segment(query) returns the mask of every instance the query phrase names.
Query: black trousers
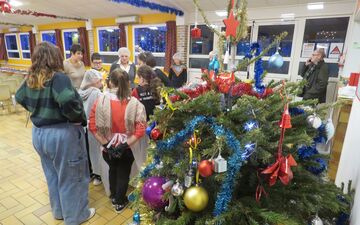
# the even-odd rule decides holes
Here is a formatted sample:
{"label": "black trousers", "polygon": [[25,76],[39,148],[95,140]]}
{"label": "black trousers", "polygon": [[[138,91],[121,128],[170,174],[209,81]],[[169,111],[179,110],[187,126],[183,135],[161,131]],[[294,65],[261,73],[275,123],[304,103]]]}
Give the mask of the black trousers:
{"label": "black trousers", "polygon": [[115,199],[115,204],[124,204],[127,200],[126,194],[128,187],[129,182],[129,178],[134,157],[131,149],[127,149],[120,158],[111,158],[107,152],[103,152],[103,157],[109,166],[109,178],[111,197]]}
{"label": "black trousers", "polygon": [[93,175],[93,174],[91,162],[89,154],[89,148],[88,133],[89,131],[86,127],[85,130],[85,139],[87,154],[88,159],[88,163],[90,174],[91,179]]}

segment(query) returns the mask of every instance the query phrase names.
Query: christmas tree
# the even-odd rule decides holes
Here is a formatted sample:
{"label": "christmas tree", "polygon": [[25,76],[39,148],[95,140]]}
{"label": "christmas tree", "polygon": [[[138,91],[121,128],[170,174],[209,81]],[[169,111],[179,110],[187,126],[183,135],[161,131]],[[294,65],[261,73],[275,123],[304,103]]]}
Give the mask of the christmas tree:
{"label": "christmas tree", "polygon": [[[231,70],[225,71],[222,59],[213,58],[208,70],[204,70],[204,82],[175,90],[164,88],[161,92],[165,105],[156,110],[147,132],[152,142],[149,152],[149,162],[135,181],[136,189],[129,197],[133,202],[132,207],[135,211],[134,224],[236,224],[247,225],[280,224],[293,225],[316,224],[345,224],[350,210],[350,198],[332,183],[325,179],[326,159],[316,151],[316,144],[323,143],[332,137],[331,124],[321,122],[329,106],[316,107],[316,100],[293,101],[295,96],[302,90],[304,83],[270,82],[265,86],[262,81],[267,72],[262,69],[261,56],[272,47],[277,45],[286,34],[280,34],[270,46],[261,51],[259,44],[253,43],[243,61],[238,66],[228,66]],[[246,1],[229,1],[229,18],[225,20],[226,32],[222,33],[214,30],[220,38],[232,46],[246,36]],[[233,72],[255,62],[255,80],[243,82],[236,79]],[[194,1],[207,24],[207,20],[198,3]],[[282,59],[276,54],[274,67]],[[223,52],[222,42],[219,46],[219,53]],[[198,29],[191,32],[197,36]],[[235,59],[233,54],[231,62]]]}

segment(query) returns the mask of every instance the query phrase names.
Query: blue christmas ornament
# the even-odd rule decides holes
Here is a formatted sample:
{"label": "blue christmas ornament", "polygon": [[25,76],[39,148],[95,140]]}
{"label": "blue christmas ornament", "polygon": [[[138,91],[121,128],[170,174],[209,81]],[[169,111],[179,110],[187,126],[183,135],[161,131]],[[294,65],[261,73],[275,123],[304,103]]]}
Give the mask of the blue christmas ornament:
{"label": "blue christmas ornament", "polygon": [[156,122],[153,122],[150,126],[146,128],[146,133],[150,138],[151,131],[155,128],[156,124]]}
{"label": "blue christmas ornament", "polygon": [[130,202],[134,202],[136,198],[134,193],[132,191],[128,196],[129,203]]}
{"label": "blue christmas ornament", "polygon": [[244,130],[248,132],[254,129],[260,128],[259,127],[259,125],[257,121],[253,120],[251,120],[247,121],[244,125]]}
{"label": "blue christmas ornament", "polygon": [[270,57],[268,63],[269,63],[269,67],[272,67],[279,68],[283,66],[284,61],[282,57],[279,53],[278,51]]}
{"label": "blue christmas ornament", "polygon": [[220,66],[219,62],[216,55],[214,55],[212,60],[209,64],[209,71],[213,70],[215,73],[216,74],[218,73]]}
{"label": "blue christmas ornament", "polygon": [[136,224],[140,224],[140,213],[137,211],[136,211],[133,216],[133,222]]}

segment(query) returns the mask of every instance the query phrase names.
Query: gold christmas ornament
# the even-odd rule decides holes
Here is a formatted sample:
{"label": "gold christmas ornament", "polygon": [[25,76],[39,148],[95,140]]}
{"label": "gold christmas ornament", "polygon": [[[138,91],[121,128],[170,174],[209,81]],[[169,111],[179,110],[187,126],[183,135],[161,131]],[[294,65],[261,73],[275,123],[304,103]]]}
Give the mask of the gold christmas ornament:
{"label": "gold christmas ornament", "polygon": [[203,187],[195,186],[186,190],[185,194],[184,195],[184,202],[186,207],[190,210],[194,212],[199,212],[206,208],[206,207],[208,203],[208,194],[206,190]]}

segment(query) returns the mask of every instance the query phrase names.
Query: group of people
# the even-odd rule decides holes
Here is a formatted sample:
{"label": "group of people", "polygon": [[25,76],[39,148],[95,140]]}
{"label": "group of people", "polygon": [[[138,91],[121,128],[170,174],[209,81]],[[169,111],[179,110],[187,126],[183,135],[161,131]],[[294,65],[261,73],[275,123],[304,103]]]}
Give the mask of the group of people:
{"label": "group of people", "polygon": [[112,64],[109,73],[102,66],[101,56],[97,53],[91,54],[91,69],[87,70],[82,62],[83,50],[80,45],[72,45],[71,50],[71,57],[64,61],[59,49],[51,43],[43,42],[36,46],[31,58],[32,63],[25,81],[16,92],[16,101],[31,113],[30,118],[33,124],[32,137],[34,147],[40,157],[49,190],[49,197],[53,215],[55,219],[62,220],[68,225],[75,225],[85,222],[94,216],[95,209],[88,206],[88,187],[91,178],[94,185],[104,184],[105,190],[111,201],[116,212],[121,212],[129,202],[126,195],[130,178],[138,174],[146,159],[146,151],[149,141],[145,134],[147,123],[161,99],[159,87],[166,86],[177,88],[185,84],[187,80],[187,68],[181,64],[181,55],[177,52],[173,57],[174,64],[171,68],[168,76],[156,67],[156,58],[149,52],[143,52],[138,55],[137,66],[129,61],[130,51],[126,48],[119,48],[119,60]]}

